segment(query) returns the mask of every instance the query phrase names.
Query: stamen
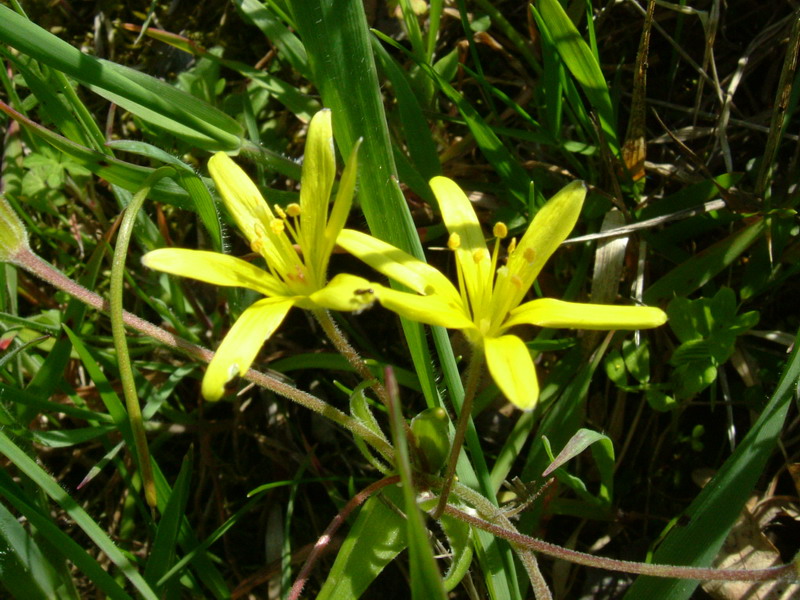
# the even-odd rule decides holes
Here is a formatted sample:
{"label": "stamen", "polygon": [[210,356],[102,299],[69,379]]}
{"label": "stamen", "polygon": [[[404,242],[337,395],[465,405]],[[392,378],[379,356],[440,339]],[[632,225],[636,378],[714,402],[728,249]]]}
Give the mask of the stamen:
{"label": "stamen", "polygon": [[301,208],[299,204],[296,203],[292,203],[287,206],[286,212],[290,217],[294,218],[300,216],[301,212]]}
{"label": "stamen", "polygon": [[270,227],[273,233],[279,235],[283,233],[285,228],[285,221],[278,218],[274,218],[270,223]]}
{"label": "stamen", "polygon": [[474,262],[478,264],[486,259],[486,254],[487,254],[486,250],[482,248],[477,248],[473,253],[472,257]]}
{"label": "stamen", "polygon": [[518,275],[515,274],[511,276],[510,280],[513,285],[518,289],[521,289],[523,285],[523,281],[522,280]]}
{"label": "stamen", "polygon": [[507,253],[509,257],[515,250],[517,245],[517,239],[518,238],[514,237],[509,244]]}
{"label": "stamen", "polygon": [[455,250],[461,246],[461,242],[459,234],[455,233],[451,233],[448,240],[447,245],[450,250]]}
{"label": "stamen", "polygon": [[533,248],[526,248],[523,254],[524,259],[528,262],[529,265],[533,263],[536,254]]}
{"label": "stamen", "polygon": [[496,238],[503,239],[507,237],[508,233],[508,229],[506,225],[502,222],[497,222],[493,228],[493,234]]}
{"label": "stamen", "polygon": [[281,219],[286,219],[286,213],[280,205],[276,204],[274,206],[274,211],[278,216]]}

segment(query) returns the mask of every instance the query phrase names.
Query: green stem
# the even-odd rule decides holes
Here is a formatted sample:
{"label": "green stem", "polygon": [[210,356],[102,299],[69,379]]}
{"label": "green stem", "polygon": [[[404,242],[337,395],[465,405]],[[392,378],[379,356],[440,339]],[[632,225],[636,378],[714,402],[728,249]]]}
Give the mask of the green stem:
{"label": "green stem", "polygon": [[[393,462],[394,451],[391,445],[360,422],[316,397],[251,368],[243,377],[259,386],[272,391],[295,402],[304,407],[315,412],[348,430],[375,448],[389,462]],[[73,281],[26,247],[18,251],[9,261],[83,302],[96,310],[109,312],[110,304],[100,296]],[[122,319],[127,326],[161,343],[200,361],[208,363],[214,357],[214,352],[181,338],[135,315],[123,310]]]}
{"label": "green stem", "polygon": [[319,309],[321,310],[313,310],[312,313],[320,324],[323,330],[338,352],[343,355],[348,362],[362,379],[367,382],[384,405],[388,407],[388,395],[386,390],[377,378],[372,374],[367,365],[360,355],[344,336],[336,325],[328,311]]}
{"label": "green stem", "polygon": [[125,263],[135,220],[153,185],[162,178],[172,176],[175,172],[172,167],[159,167],[147,178],[142,187],[134,196],[125,210],[118,234],[112,262],[110,281],[110,298],[109,303],[113,342],[116,350],[121,383],[132,432],[147,503],[152,508],[157,507],[157,494],[144,425],[127,344],[125,325],[123,318],[123,291]]}
{"label": "green stem", "polygon": [[471,417],[472,405],[480,380],[484,357],[482,349],[474,348],[472,354],[467,373],[467,380],[465,388],[465,395],[459,412],[457,424],[444,478],[444,482],[438,504],[432,515],[436,520],[443,513],[452,487],[459,456]]}

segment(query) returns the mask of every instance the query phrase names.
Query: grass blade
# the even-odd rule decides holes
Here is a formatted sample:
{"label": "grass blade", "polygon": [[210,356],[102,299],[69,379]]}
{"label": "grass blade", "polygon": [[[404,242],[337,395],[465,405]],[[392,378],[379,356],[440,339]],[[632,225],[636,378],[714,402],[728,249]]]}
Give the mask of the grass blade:
{"label": "grass blade", "polygon": [[[688,524],[674,527],[653,555],[653,562],[664,564],[706,566],[713,560],[763,471],[764,467],[778,440],[789,408],[795,395],[800,374],[800,333],[795,337],[794,350],[786,365],[777,388],[759,417],[742,442],[684,513]],[[628,600],[667,598],[678,600],[689,598],[698,584],[697,580],[675,580],[640,576],[624,597]]]}

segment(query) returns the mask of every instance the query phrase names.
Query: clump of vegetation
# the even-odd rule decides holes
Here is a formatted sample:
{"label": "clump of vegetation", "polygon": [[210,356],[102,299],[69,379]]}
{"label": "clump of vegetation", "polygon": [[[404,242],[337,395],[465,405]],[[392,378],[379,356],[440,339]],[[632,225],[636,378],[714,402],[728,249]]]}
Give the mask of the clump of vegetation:
{"label": "clump of vegetation", "polygon": [[800,363],[797,353],[797,129],[799,14],[786,4],[766,12],[758,3],[511,2],[236,0],[228,5],[152,6],[140,14],[122,5],[0,5],[2,167],[0,214],[0,584],[17,598],[356,597],[440,598],[734,598],[796,592],[797,438],[795,399]]}

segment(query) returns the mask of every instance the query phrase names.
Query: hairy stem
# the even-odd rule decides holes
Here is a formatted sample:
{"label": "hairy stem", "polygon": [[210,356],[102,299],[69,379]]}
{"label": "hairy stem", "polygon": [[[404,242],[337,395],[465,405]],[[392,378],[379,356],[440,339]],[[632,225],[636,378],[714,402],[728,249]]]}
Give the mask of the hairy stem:
{"label": "hairy stem", "polygon": [[448,505],[445,509],[445,513],[508,541],[513,545],[542,553],[563,560],[582,565],[620,572],[650,576],[708,581],[714,580],[733,581],[764,581],[780,579],[797,579],[800,575],[800,569],[797,564],[792,563],[761,569],[722,569],[645,563],[613,559],[592,555],[569,549],[517,532],[510,524],[498,525]]}
{"label": "hairy stem", "polygon": [[123,291],[125,262],[136,216],[156,181],[164,177],[174,174],[174,169],[170,167],[161,167],[152,173],[147,179],[142,189],[135,194],[126,209],[118,232],[116,245],[114,251],[110,279],[110,304],[109,309],[114,347],[117,354],[118,368],[127,410],[147,503],[152,508],[157,507],[157,494],[144,425],[128,349],[123,313]]}
{"label": "hairy stem", "polygon": [[444,478],[444,484],[442,488],[440,498],[436,508],[431,515],[437,520],[443,512],[453,485],[459,455],[462,448],[468,425],[471,419],[472,405],[480,380],[483,362],[483,352],[475,347],[472,353],[468,370],[465,394],[458,418],[456,429],[449,457],[446,464],[447,466]]}
{"label": "hairy stem", "polygon": [[[368,443],[384,456],[387,461],[392,462],[394,453],[391,445],[360,422],[314,396],[253,369],[249,369],[243,376],[247,380],[289,399],[327,418],[348,430]],[[9,260],[25,270],[98,310],[108,313],[110,306],[105,299],[75,282],[38,256],[29,249],[23,248]],[[208,363],[214,357],[214,352],[192,343],[137,316],[123,310],[122,319],[127,326],[163,344],[201,361]]]}
{"label": "hairy stem", "polygon": [[312,310],[314,316],[320,324],[329,340],[333,343],[336,349],[349,363],[363,380],[369,382],[370,386],[384,405],[388,407],[388,395],[385,388],[371,372],[365,362],[360,355],[345,337],[336,325],[328,311],[324,310]]}

